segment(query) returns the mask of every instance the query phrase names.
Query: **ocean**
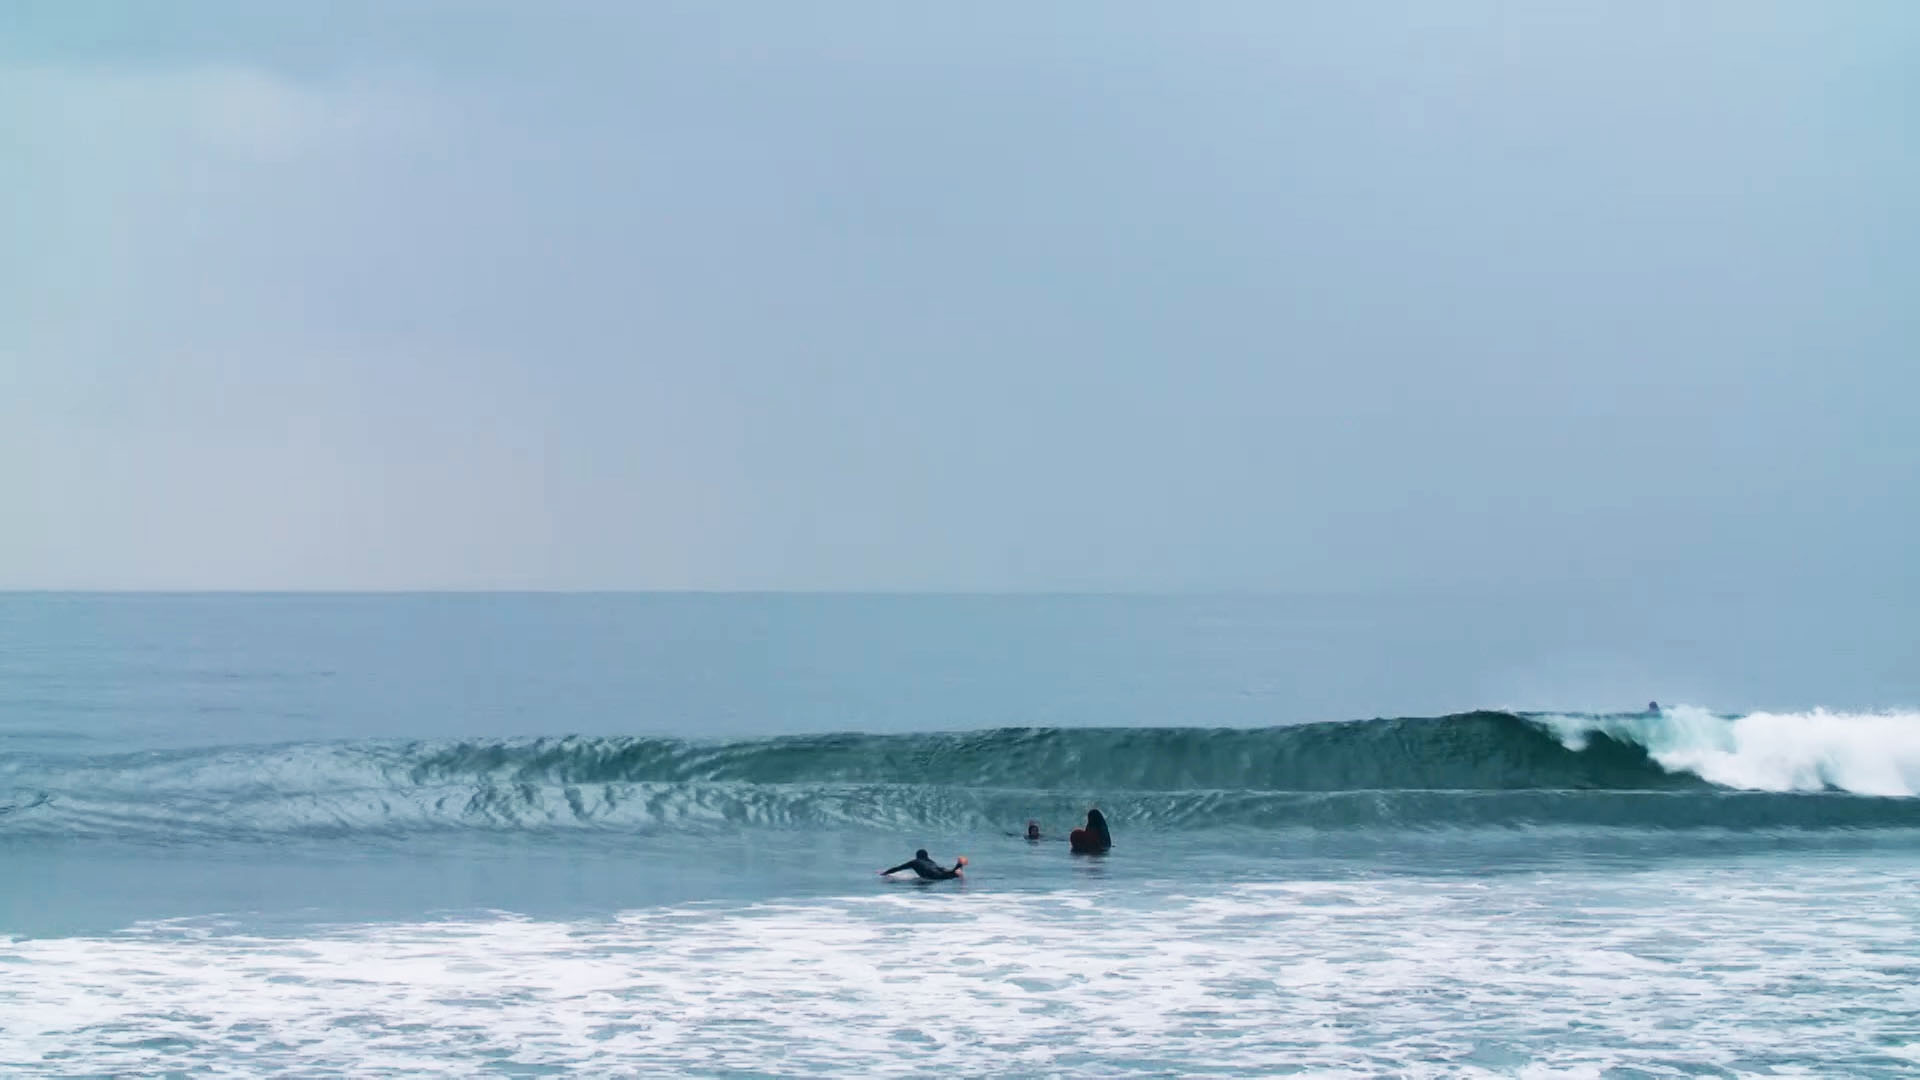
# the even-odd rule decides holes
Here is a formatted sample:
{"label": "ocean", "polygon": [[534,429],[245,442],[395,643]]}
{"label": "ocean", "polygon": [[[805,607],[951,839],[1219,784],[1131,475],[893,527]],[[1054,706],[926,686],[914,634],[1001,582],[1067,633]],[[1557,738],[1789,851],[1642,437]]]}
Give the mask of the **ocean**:
{"label": "ocean", "polygon": [[[792,1076],[948,1073],[973,1076],[1920,1076],[1920,713],[1901,709],[1912,638],[1824,651],[1757,630],[1741,611],[1637,630],[1645,653],[1622,656],[1637,616],[1597,599],[1581,618],[1422,598],[655,595],[116,595],[0,594],[0,1073],[11,1076]],[[963,880],[928,883],[877,876],[918,849],[970,860]],[[1096,805],[1112,822],[1112,852],[1073,856],[1063,838]],[[1742,685],[1774,702],[1670,699]]]}

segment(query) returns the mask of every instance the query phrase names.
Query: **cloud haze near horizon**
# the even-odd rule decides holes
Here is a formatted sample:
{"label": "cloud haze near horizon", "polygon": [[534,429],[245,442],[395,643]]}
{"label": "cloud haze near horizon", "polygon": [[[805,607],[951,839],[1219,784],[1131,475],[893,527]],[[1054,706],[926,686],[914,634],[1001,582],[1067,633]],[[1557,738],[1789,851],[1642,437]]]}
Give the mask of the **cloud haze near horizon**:
{"label": "cloud haze near horizon", "polygon": [[1920,8],[1905,4],[1387,5],[1360,11],[1231,2],[1190,11],[1136,4],[918,11],[876,6],[342,4],[313,9],[212,2],[170,6],[13,3],[0,20],[0,477],[0,588],[1381,589],[1626,582],[1641,590],[1811,583],[1865,591],[1920,584],[1911,538],[1920,521]]}

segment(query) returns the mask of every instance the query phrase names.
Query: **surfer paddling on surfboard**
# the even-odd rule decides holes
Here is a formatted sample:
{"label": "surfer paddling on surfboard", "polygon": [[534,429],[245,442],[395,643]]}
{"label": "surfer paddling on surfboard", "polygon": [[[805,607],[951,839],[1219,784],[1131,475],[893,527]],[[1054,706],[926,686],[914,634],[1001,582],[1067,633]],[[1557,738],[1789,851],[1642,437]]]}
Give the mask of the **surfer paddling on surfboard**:
{"label": "surfer paddling on surfboard", "polygon": [[943,880],[963,877],[962,868],[969,862],[965,856],[958,856],[953,868],[944,868],[933,862],[925,849],[918,849],[913,859],[892,868],[878,872],[883,878],[903,870],[913,870],[919,878],[927,880]]}

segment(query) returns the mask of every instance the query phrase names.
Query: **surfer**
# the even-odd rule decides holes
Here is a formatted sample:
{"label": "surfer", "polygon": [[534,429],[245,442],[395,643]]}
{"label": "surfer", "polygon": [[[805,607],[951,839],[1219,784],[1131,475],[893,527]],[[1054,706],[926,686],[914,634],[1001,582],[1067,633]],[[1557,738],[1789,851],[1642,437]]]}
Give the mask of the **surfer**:
{"label": "surfer", "polygon": [[943,880],[963,877],[962,869],[968,862],[965,856],[958,856],[953,868],[942,867],[932,861],[925,849],[918,849],[913,859],[892,868],[878,872],[884,877],[903,870],[912,869],[919,878],[927,880]]}
{"label": "surfer", "polygon": [[1026,826],[1025,837],[1029,842],[1036,842],[1042,839],[1041,827],[1037,820],[1029,820]]}
{"label": "surfer", "polygon": [[1649,714],[1657,714],[1661,712],[1660,706],[1657,701],[1649,701],[1645,711]]}
{"label": "surfer", "polygon": [[1072,852],[1091,854],[1107,852],[1112,846],[1110,833],[1104,816],[1096,807],[1088,811],[1086,825],[1071,831],[1069,839]]}

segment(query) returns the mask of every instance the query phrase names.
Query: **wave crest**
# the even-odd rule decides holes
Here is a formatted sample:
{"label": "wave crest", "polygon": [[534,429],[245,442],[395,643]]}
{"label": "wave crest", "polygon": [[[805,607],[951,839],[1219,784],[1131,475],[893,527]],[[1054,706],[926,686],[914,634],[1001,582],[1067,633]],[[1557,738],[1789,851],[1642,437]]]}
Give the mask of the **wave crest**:
{"label": "wave crest", "polygon": [[1570,751],[1584,752],[1596,736],[1641,747],[1654,762],[1671,773],[1693,775],[1715,785],[1736,789],[1777,792],[1836,790],[1865,795],[1897,797],[1920,795],[1920,712],[1834,713],[1821,709],[1797,713],[1756,712],[1735,716],[1718,715],[1704,709],[1682,706],[1656,713],[1602,716],[1541,716],[1534,718],[1555,732]]}
{"label": "wave crest", "polygon": [[1033,817],[1068,821],[1097,799],[1116,823],[1168,829],[1393,828],[1552,825],[1649,828],[1920,827],[1920,767],[1920,714],[1757,713],[1729,718],[1693,708],[1646,714],[1557,715],[1490,712],[1260,729],[1001,729],[966,733],[808,736],[722,741],[629,737],[312,744],[118,755],[17,757],[0,763],[0,836],[120,837],[163,841],[556,829],[667,832],[760,828],[1001,829]]}

